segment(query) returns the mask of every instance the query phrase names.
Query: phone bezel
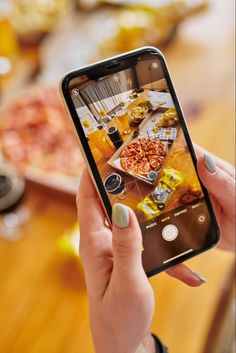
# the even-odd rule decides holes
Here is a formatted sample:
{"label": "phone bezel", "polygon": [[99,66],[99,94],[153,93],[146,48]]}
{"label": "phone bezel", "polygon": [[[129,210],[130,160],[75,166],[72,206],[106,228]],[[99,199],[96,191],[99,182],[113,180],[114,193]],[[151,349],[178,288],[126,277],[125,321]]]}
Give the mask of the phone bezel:
{"label": "phone bezel", "polygon": [[[85,74],[89,76],[96,72],[97,77],[104,77],[104,73],[108,65],[116,63],[119,69],[123,63],[131,62],[139,59],[140,56],[147,54],[156,55],[161,62],[163,72],[177,112],[186,141],[190,153],[197,173],[197,159],[187,126],[185,118],[176,94],[165,58],[161,51],[153,47],[144,47],[139,49],[128,52],[84,67],[69,73],[60,81],[60,91],[70,117],[72,118],[74,126],[78,135],[80,148],[88,166],[92,178],[103,204],[104,209],[111,223],[112,210],[111,205],[98,170],[87,140],[79,120],[77,114],[74,104],[70,95],[69,86],[70,81],[75,78]],[[204,186],[200,181],[206,203],[211,219],[211,237],[207,234],[206,239],[211,241],[206,242],[206,245],[188,254],[183,255],[147,273],[148,278],[158,273],[166,270],[178,264],[204,252],[215,246],[219,240],[220,236],[219,228],[216,219],[210,200],[208,193]],[[120,71],[125,68],[121,68],[114,72]],[[107,71],[107,76],[111,73]]]}

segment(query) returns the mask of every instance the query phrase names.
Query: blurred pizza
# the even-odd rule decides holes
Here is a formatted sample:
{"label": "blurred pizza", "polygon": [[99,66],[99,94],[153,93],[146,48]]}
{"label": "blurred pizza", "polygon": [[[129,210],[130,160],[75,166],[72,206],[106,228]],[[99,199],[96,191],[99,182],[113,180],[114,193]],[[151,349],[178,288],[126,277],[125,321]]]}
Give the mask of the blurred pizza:
{"label": "blurred pizza", "polygon": [[31,169],[47,173],[48,177],[55,175],[75,177],[80,176],[83,161],[72,125],[66,114],[57,90],[51,87],[45,88],[37,88],[27,92],[22,96],[13,102],[12,104],[2,115],[0,123],[1,146],[4,156],[14,164],[17,168],[26,173]]}
{"label": "blurred pizza", "polygon": [[164,163],[166,156],[165,144],[157,138],[139,138],[134,141],[128,144],[123,150],[120,155],[120,163],[123,169],[128,172],[137,174],[142,175],[146,175],[152,171],[158,172]]}

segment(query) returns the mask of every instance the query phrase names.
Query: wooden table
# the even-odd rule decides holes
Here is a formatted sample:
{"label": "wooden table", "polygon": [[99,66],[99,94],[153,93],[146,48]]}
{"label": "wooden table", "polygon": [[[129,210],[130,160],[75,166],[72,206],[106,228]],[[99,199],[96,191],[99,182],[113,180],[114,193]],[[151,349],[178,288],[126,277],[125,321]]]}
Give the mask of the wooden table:
{"label": "wooden table", "polygon": [[[30,209],[31,221],[24,226],[21,239],[14,243],[0,240],[0,353],[94,353],[89,330],[85,284],[79,264],[65,259],[57,250],[57,241],[61,234],[73,224],[76,218],[75,201],[29,183],[23,204]],[[195,141],[231,162],[234,162],[233,138],[234,138],[233,106],[234,56],[233,1],[224,2],[219,0],[212,2],[212,8],[204,14],[190,20],[182,26],[179,37],[165,50],[175,82],[188,119],[191,132]],[[198,289],[189,288],[164,274],[159,275],[151,279],[157,302],[152,328],[169,346],[170,352],[181,353],[215,353],[214,342],[220,337],[217,323],[224,322],[225,307],[230,308],[229,303],[233,279],[232,275],[233,257],[230,253],[213,250],[190,261],[192,268],[206,277],[208,282]],[[223,339],[217,343],[219,349]]]}

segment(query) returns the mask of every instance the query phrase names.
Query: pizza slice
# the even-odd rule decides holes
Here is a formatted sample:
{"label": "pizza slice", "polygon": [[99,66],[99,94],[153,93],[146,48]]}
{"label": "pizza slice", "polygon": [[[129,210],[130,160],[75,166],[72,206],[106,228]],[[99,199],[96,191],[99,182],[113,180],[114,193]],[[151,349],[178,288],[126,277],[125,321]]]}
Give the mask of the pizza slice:
{"label": "pizza slice", "polygon": [[161,156],[149,155],[148,159],[151,169],[151,170],[156,171],[158,171],[162,166],[164,162],[165,158],[166,157]]}
{"label": "pizza slice", "polygon": [[147,151],[155,148],[159,148],[159,147],[161,144],[160,140],[156,139],[158,138],[153,138],[151,139],[150,139],[147,145],[146,151],[147,149]]}
{"label": "pizza slice", "polygon": [[120,155],[121,159],[123,157],[128,157],[136,155],[137,152],[136,151],[132,146],[128,145],[123,149],[123,150]]}
{"label": "pizza slice", "polygon": [[129,144],[129,146],[133,148],[137,153],[141,153],[142,151],[143,150],[139,139],[138,139],[134,141]]}
{"label": "pizza slice", "polygon": [[140,159],[136,156],[128,156],[130,157],[125,157],[120,159],[120,163],[122,167],[125,171],[130,171],[135,165],[138,161]]}
{"label": "pizza slice", "polygon": [[162,147],[161,145],[158,147],[156,147],[147,151],[146,150],[146,154],[145,152],[146,156],[154,155],[155,156],[161,156],[165,157],[166,155],[166,153],[164,145]]}
{"label": "pizza slice", "polygon": [[133,173],[137,174],[144,175],[148,174],[151,170],[151,168],[148,160],[145,156],[144,158],[140,159],[134,166],[131,171]]}
{"label": "pizza slice", "polygon": [[129,145],[133,147],[134,148],[140,146],[140,142],[139,139],[137,139],[131,142],[130,143]]}
{"label": "pizza slice", "polygon": [[143,151],[146,151],[148,146],[148,144],[150,140],[150,138],[143,138],[145,137],[139,139],[140,143],[141,146]]}
{"label": "pizza slice", "polygon": [[146,152],[150,150],[156,148],[160,148],[158,147],[163,146],[163,143],[157,138],[144,138],[140,139],[140,142],[143,150]]}

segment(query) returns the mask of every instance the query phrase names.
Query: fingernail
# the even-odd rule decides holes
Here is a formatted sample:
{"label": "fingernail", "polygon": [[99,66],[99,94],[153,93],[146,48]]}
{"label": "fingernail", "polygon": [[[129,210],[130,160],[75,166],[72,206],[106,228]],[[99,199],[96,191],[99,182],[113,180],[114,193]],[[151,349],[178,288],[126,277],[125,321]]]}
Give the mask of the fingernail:
{"label": "fingernail", "polygon": [[205,166],[210,173],[215,173],[216,171],[216,166],[214,161],[212,157],[208,154],[204,154],[204,162]]}
{"label": "fingernail", "polygon": [[203,283],[206,283],[207,281],[201,274],[194,272],[191,273],[197,278],[197,279]]}
{"label": "fingernail", "polygon": [[127,228],[129,225],[129,212],[128,208],[125,205],[117,203],[115,204],[114,204],[112,209],[113,213],[113,221],[115,225],[119,228]]}

